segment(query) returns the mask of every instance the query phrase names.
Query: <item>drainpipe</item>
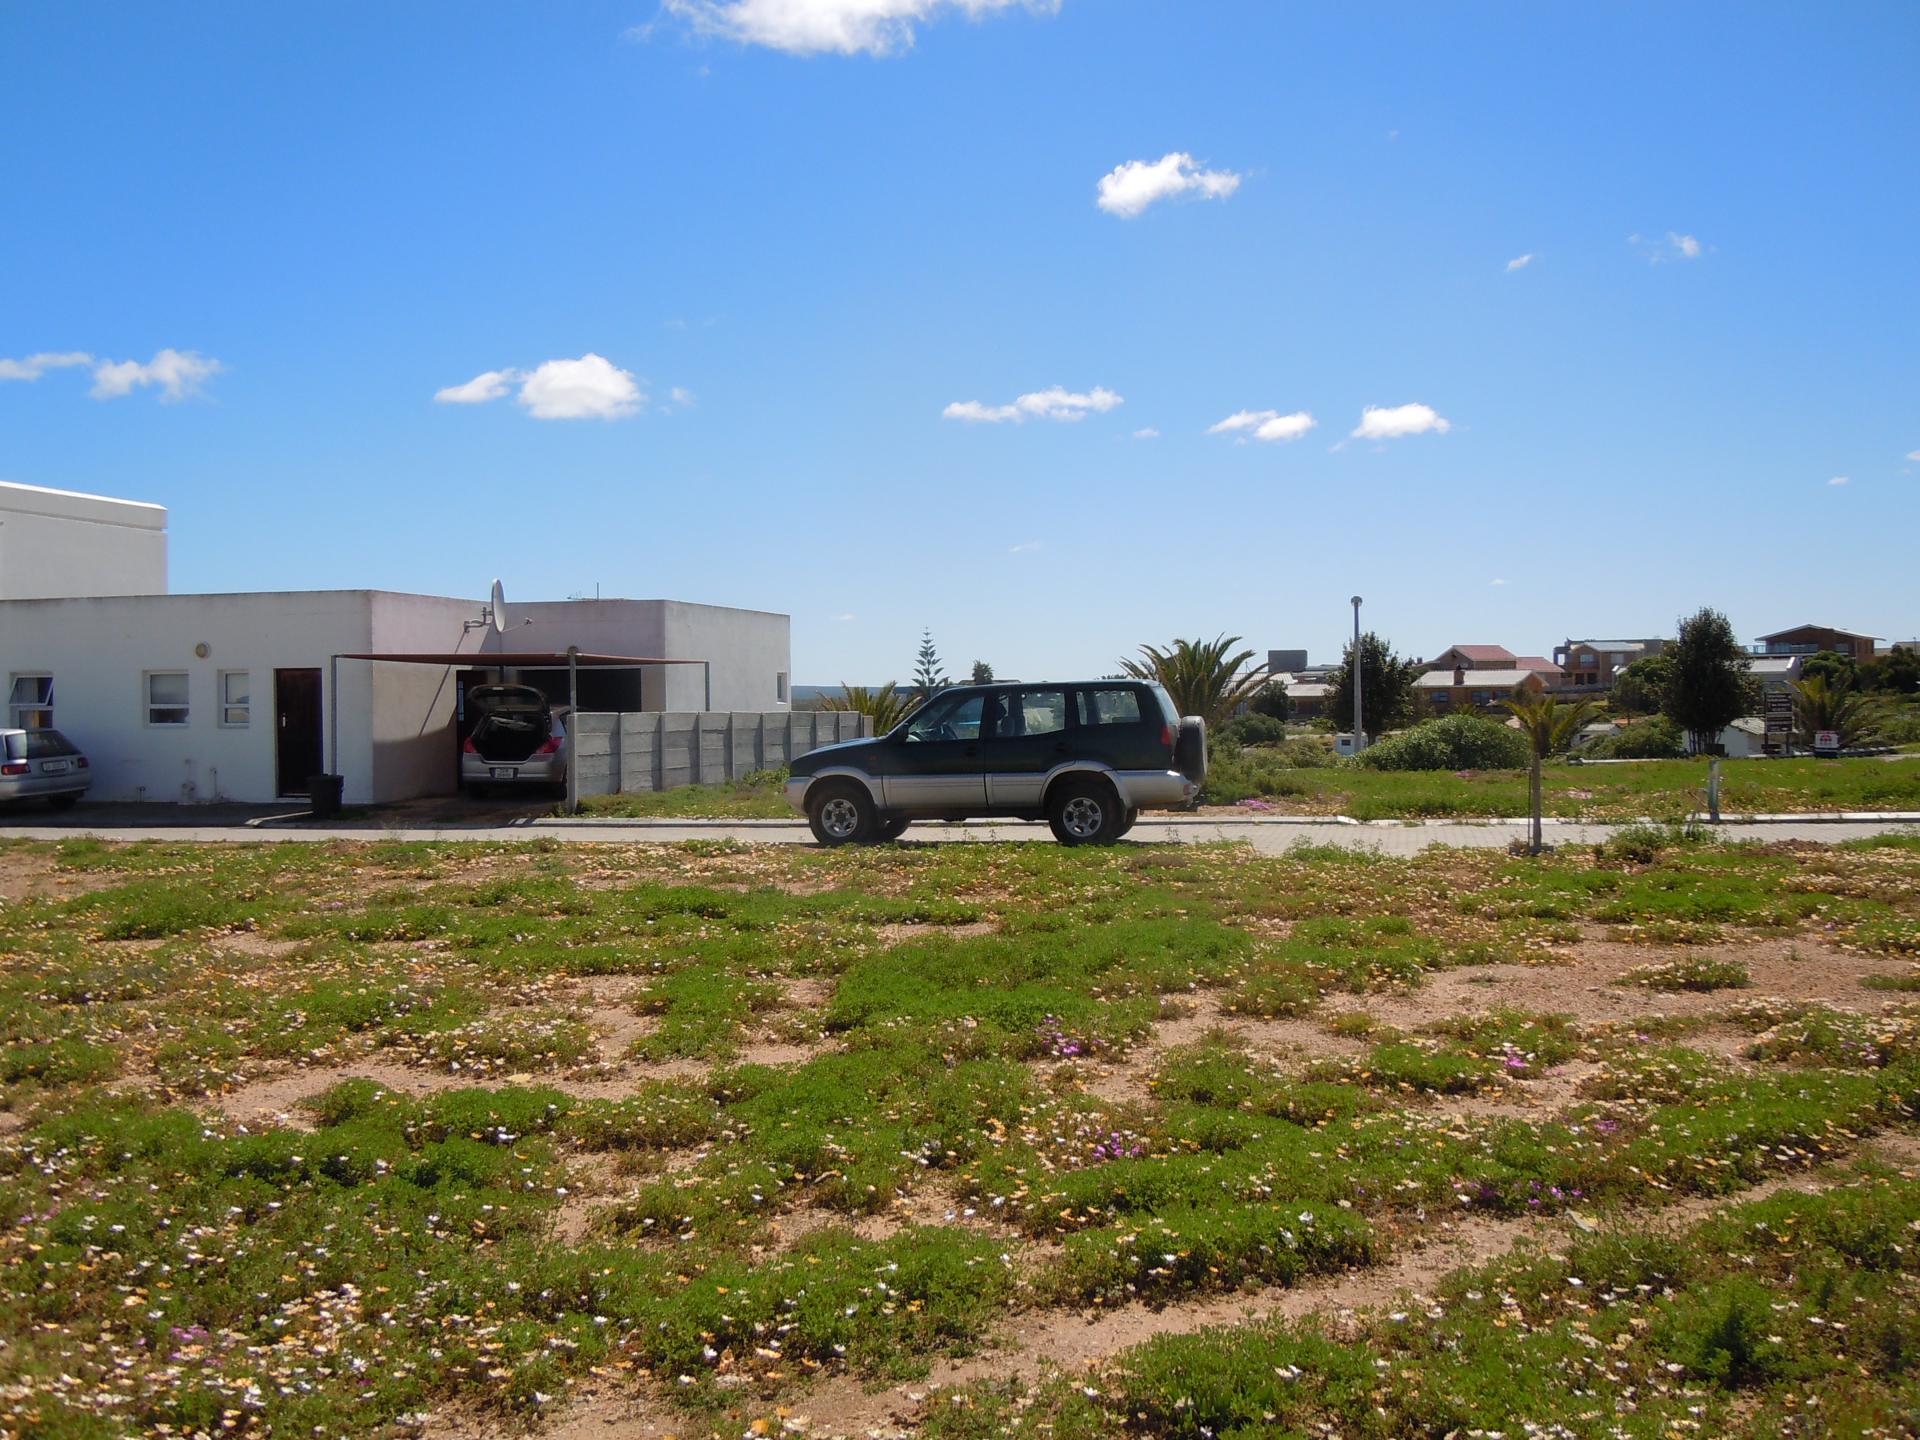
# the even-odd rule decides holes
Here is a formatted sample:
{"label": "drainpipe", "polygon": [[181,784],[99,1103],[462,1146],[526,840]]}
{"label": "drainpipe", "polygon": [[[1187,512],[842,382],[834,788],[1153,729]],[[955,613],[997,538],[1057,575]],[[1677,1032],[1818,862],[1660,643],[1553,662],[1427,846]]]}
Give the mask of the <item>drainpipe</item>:
{"label": "drainpipe", "polygon": [[330,656],[329,663],[328,698],[329,708],[327,774],[338,775],[338,716],[339,712],[338,683],[338,654]]}
{"label": "drainpipe", "polygon": [[579,651],[577,645],[570,645],[567,650],[569,689],[567,776],[567,811],[570,816],[578,813],[578,781],[577,772],[579,732],[577,689]]}

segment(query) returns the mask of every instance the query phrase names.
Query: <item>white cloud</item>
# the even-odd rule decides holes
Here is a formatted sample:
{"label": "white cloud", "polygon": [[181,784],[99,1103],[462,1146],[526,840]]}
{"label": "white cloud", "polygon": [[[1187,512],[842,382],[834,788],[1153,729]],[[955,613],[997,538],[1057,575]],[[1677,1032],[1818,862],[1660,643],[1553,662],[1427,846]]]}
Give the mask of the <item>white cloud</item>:
{"label": "white cloud", "polygon": [[694,393],[684,387],[674,386],[669,391],[670,402],[675,406],[682,408],[691,408],[697,403]]}
{"label": "white cloud", "polygon": [[1505,266],[1506,273],[1512,273],[1524,269],[1540,257],[1536,253],[1530,252],[1509,260]]}
{"label": "white cloud", "polygon": [[1913,462],[1920,463],[1920,449],[1907,454],[1905,458],[1909,461]]}
{"label": "white cloud", "polygon": [[1432,432],[1445,434],[1452,425],[1427,404],[1411,403],[1395,407],[1365,407],[1359,426],[1351,434],[1351,438],[1381,440]]}
{"label": "white cloud", "polygon": [[665,10],[684,19],[697,32],[803,55],[824,53],[890,55],[913,47],[917,25],[955,10],[974,20],[1017,7],[1049,15],[1058,11],[1060,0],[664,0]]}
{"label": "white cloud", "polygon": [[94,357],[84,352],[42,352],[19,359],[0,358],[0,381],[35,381],[47,370],[91,365]]}
{"label": "white cloud", "polygon": [[589,352],[576,360],[548,360],[531,372],[522,384],[518,400],[535,419],[617,419],[637,413],[645,399],[632,373],[617,367],[599,354]]}
{"label": "white cloud", "polygon": [[[455,404],[484,404],[504,398],[516,383],[519,387],[517,401],[536,419],[618,419],[637,413],[648,402],[633,373],[619,368],[592,351],[577,359],[550,359],[529,372],[508,367],[484,372],[467,382],[436,391],[435,402]],[[676,398],[687,393],[686,403],[691,403],[690,393],[675,390]]]}
{"label": "white cloud", "polygon": [[1120,395],[1098,386],[1086,393],[1070,392],[1056,386],[1046,390],[1020,395],[1012,404],[989,406],[976,401],[952,402],[942,412],[944,418],[976,423],[1023,422],[1031,417],[1061,421],[1077,421],[1092,413],[1105,413],[1124,403]]}
{"label": "white cloud", "polygon": [[1489,583],[1490,587],[1499,587],[1506,586],[1509,582],[1503,578],[1494,578]]}
{"label": "white cloud", "polygon": [[1672,231],[1668,231],[1664,242],[1650,241],[1638,233],[1627,236],[1627,244],[1636,247],[1647,246],[1649,263],[1657,265],[1672,260],[1690,261],[1699,259],[1705,252],[1702,243],[1695,236]]}
{"label": "white cloud", "polygon": [[1832,476],[1826,483],[1829,487],[1847,486],[1850,482],[1850,477],[1843,475]]}
{"label": "white cloud", "polygon": [[96,398],[106,399],[127,395],[137,388],[159,386],[163,401],[174,402],[195,394],[206,380],[224,369],[219,361],[194,352],[163,348],[148,362],[124,361],[102,361],[94,367],[94,384],[90,393]]}
{"label": "white cloud", "polygon": [[478,404],[492,402],[505,396],[512,385],[524,378],[523,373],[511,368],[484,372],[464,384],[443,388],[435,393],[434,400],[439,403],[456,404]]}
{"label": "white cloud", "polygon": [[835,617],[837,621],[842,623],[854,621],[857,617],[853,612],[839,614]]}
{"label": "white cloud", "polygon": [[1043,548],[1043,542],[1036,540],[1017,543],[1009,547],[1008,554],[1016,554],[1031,553],[1039,551]]}
{"label": "white cloud", "polygon": [[1310,413],[1304,411],[1283,415],[1274,410],[1248,411],[1242,410],[1209,427],[1207,434],[1235,433],[1265,442],[1285,442],[1299,439],[1318,424]]}
{"label": "white cloud", "polygon": [[1150,440],[1160,438],[1161,432],[1156,428],[1149,426],[1135,430],[1131,436],[1136,440]]}
{"label": "white cloud", "polygon": [[1122,218],[1134,218],[1159,201],[1184,196],[1205,199],[1226,199],[1236,191],[1243,177],[1231,171],[1199,170],[1193,156],[1183,152],[1170,152],[1155,163],[1137,160],[1124,162],[1099,180],[1097,202],[1100,209]]}

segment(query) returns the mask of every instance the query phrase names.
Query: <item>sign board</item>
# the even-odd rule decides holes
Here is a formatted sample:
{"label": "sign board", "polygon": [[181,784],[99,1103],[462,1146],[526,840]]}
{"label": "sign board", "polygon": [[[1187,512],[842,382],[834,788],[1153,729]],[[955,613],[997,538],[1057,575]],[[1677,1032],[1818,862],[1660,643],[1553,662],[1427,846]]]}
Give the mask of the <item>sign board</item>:
{"label": "sign board", "polygon": [[1813,739],[1813,746],[1816,756],[1837,756],[1841,748],[1841,738],[1838,732],[1828,730],[1815,732]]}

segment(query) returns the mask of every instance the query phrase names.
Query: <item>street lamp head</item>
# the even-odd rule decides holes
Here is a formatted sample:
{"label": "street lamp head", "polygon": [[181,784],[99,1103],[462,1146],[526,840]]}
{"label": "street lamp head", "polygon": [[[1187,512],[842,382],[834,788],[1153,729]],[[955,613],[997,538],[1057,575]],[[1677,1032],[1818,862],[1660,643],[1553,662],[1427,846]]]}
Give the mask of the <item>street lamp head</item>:
{"label": "street lamp head", "polygon": [[1351,598],[1351,603],[1356,609],[1360,607],[1362,603],[1362,597],[1356,595]]}

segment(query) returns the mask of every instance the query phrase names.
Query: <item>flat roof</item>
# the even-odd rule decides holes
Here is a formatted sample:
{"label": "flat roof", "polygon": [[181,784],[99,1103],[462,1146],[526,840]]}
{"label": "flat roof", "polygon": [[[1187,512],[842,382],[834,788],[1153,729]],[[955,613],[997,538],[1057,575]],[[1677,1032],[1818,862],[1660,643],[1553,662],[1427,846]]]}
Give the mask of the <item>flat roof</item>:
{"label": "flat roof", "polygon": [[164,506],[153,503],[0,480],[0,509],[67,519],[90,519],[98,522],[126,525],[142,529],[164,529],[167,511]]}
{"label": "flat roof", "polygon": [[[467,668],[567,668],[571,661],[565,652],[493,652],[457,651],[453,652],[363,652],[338,654],[331,658],[377,662],[457,666]],[[580,652],[571,660],[581,668],[598,668],[680,664],[705,664],[702,658],[636,657]]]}

